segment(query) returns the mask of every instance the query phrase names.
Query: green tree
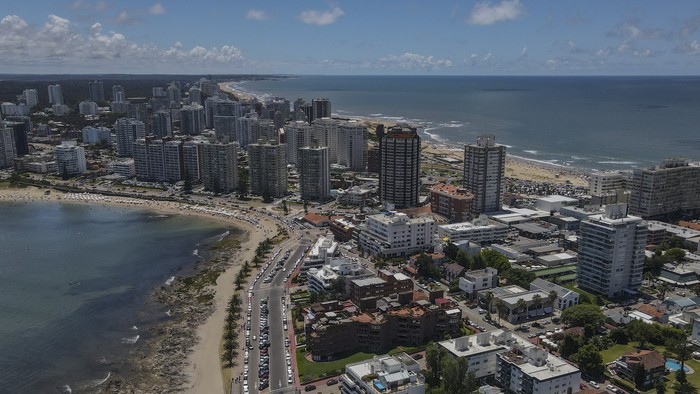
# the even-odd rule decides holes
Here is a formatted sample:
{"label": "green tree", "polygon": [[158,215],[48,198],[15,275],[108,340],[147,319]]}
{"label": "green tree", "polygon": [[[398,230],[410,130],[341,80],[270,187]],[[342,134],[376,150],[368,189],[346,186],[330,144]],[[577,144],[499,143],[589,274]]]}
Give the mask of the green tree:
{"label": "green tree", "polygon": [[560,353],[562,357],[568,358],[577,351],[580,346],[580,341],[578,341],[576,337],[571,334],[565,334],[562,344],[560,348]]}
{"label": "green tree", "polygon": [[504,273],[511,269],[511,265],[507,258],[503,255],[493,250],[487,249],[481,251],[481,256],[484,260],[484,264],[488,267],[492,267],[498,270],[499,273]]}
{"label": "green tree", "polygon": [[581,347],[572,358],[578,365],[581,370],[593,376],[599,376],[603,373],[604,369],[602,357],[598,348],[589,344]]}
{"label": "green tree", "polygon": [[281,205],[282,203],[282,208],[286,216],[289,212],[289,211],[286,200],[282,200]]}
{"label": "green tree", "polygon": [[633,371],[633,376],[635,385],[639,388],[643,387],[646,379],[646,372],[643,364],[639,363],[634,366]]}
{"label": "green tree", "polygon": [[441,370],[443,365],[442,360],[444,357],[444,352],[442,347],[431,341],[427,346],[425,355],[426,367],[428,373],[425,377],[429,386],[436,387],[440,385]]}
{"label": "green tree", "polygon": [[453,243],[451,242],[447,242],[444,251],[446,258],[456,261],[457,257],[457,255],[460,249]]}
{"label": "green tree", "polygon": [[517,310],[519,315],[518,317],[518,321],[521,322],[524,320],[528,320],[527,319],[527,314],[523,320],[523,318],[522,314],[527,311],[527,302],[523,299],[521,298],[517,300],[516,307]]}
{"label": "green tree", "polygon": [[655,386],[656,394],[665,394],[666,392],[666,387],[662,378],[656,384]]}
{"label": "green tree", "polygon": [[686,251],[680,248],[671,248],[666,251],[666,256],[671,260],[675,262],[681,264],[684,260],[686,255]]}
{"label": "green tree", "polygon": [[303,200],[303,208],[305,213],[308,213],[308,202],[307,200]]}
{"label": "green tree", "polygon": [[533,305],[535,308],[537,312],[537,316],[539,316],[540,309],[542,306],[542,298],[539,294],[535,294],[532,299],[533,303]]}
{"label": "green tree", "polygon": [[583,326],[588,323],[598,326],[602,325],[605,319],[605,317],[598,306],[590,304],[579,304],[565,309],[561,314],[561,319],[563,322],[572,326]]}
{"label": "green tree", "polygon": [[524,288],[529,288],[529,284],[536,279],[536,275],[532,272],[528,271],[524,269],[517,268],[513,268],[500,275],[503,279],[505,279],[508,285],[517,285]]}
{"label": "green tree", "polygon": [[473,259],[463,250],[459,249],[456,255],[456,263],[467,269],[470,269],[473,263]]}

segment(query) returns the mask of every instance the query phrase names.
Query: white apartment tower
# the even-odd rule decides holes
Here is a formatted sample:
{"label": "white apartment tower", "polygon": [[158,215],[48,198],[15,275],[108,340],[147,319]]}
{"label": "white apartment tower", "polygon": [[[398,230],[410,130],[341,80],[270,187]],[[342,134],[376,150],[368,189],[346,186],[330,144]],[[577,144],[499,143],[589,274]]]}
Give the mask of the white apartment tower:
{"label": "white apartment tower", "polygon": [[380,142],[380,154],[381,158],[379,182],[379,195],[381,203],[390,203],[397,209],[413,207],[417,206],[420,186],[420,148],[421,140],[415,128],[404,126],[396,126],[389,129]]}
{"label": "white apartment tower", "polygon": [[637,290],[641,284],[644,264],[647,230],[647,225],[641,218],[627,215],[627,204],[612,204],[606,206],[604,214],[592,216],[581,222],[579,238],[579,251],[577,277],[578,284],[582,289],[611,298],[624,294],[626,290]]}
{"label": "white apartment tower", "polygon": [[258,143],[248,145],[250,177],[250,186],[252,194],[262,196],[266,198],[278,198],[284,196],[287,191],[286,146],[275,141],[266,142],[261,139]]}
{"label": "white apartment tower", "polygon": [[657,167],[635,169],[629,187],[631,192],[629,209],[632,214],[647,218],[660,217],[673,213],[700,210],[700,165],[684,159],[669,159],[664,161]]}
{"label": "white apartment tower", "polygon": [[285,127],[284,130],[285,143],[287,148],[287,160],[289,164],[298,165],[298,149],[305,147],[310,146],[313,132],[313,127],[306,122],[301,120],[297,120],[288,123]]}
{"label": "white apartment tower", "polygon": [[238,143],[233,142],[227,143],[205,143],[201,144],[201,177],[204,184],[205,190],[225,194],[234,192],[237,188],[238,176],[237,159]]}
{"label": "white apartment tower", "polygon": [[145,138],[146,132],[145,124],[141,121],[127,118],[121,118],[116,121],[114,127],[117,140],[117,154],[120,156],[126,156],[130,157],[133,156],[133,147],[135,139]]}
{"label": "white apartment tower", "polygon": [[301,196],[303,200],[318,201],[326,200],[330,195],[330,167],[328,149],[327,147],[305,147],[298,150],[298,164],[297,166],[300,177],[300,186]]}
{"label": "white apartment tower", "polygon": [[76,141],[62,141],[61,145],[56,147],[54,151],[54,156],[56,161],[57,171],[59,175],[64,173],[70,175],[80,174],[86,171],[86,164],[85,151],[83,147],[77,145]]}
{"label": "white apartment tower", "polygon": [[13,128],[8,126],[3,123],[0,123],[0,168],[5,168],[13,166],[14,160],[17,156],[16,148],[15,143],[14,132]]}
{"label": "white apartment tower", "polygon": [[464,155],[464,188],[474,194],[472,209],[472,214],[477,215],[481,213],[497,211],[501,209],[503,196],[505,189],[504,175],[505,169],[506,147],[495,143],[495,135],[482,135],[477,138],[477,143],[466,145]]}
{"label": "white apartment tower", "polygon": [[183,143],[183,179],[189,178],[192,183],[200,182],[201,176],[201,147],[205,142],[194,140],[192,141],[187,141]]}
{"label": "white apartment tower", "polygon": [[26,104],[30,109],[38,104],[38,94],[36,89],[25,89],[23,92],[23,97]]}
{"label": "white apartment tower", "polygon": [[336,164],[338,161],[338,121],[327,117],[325,118],[317,118],[312,122],[313,132],[312,140],[315,140],[318,146],[324,146],[329,148],[329,159],[331,164]]}
{"label": "white apartment tower", "polygon": [[338,163],[352,171],[365,172],[367,165],[367,127],[360,123],[353,121],[341,122],[338,125]]}
{"label": "white apartment tower", "polygon": [[61,85],[57,84],[53,85],[49,85],[48,88],[49,103],[55,105],[63,105],[64,103]]}

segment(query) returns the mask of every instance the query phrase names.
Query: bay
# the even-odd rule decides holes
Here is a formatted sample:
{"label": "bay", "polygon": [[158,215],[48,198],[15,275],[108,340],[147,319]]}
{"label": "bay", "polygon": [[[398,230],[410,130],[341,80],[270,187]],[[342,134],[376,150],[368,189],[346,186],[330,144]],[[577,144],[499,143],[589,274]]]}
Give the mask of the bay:
{"label": "bay", "polygon": [[168,318],[163,306],[149,302],[149,296],[156,287],[164,285],[168,278],[190,272],[198,259],[197,252],[229,229],[220,223],[191,217],[158,214],[142,210],[108,206],[40,202],[28,203],[0,203],[0,251],[0,374],[0,392],[24,393],[35,392],[85,392],[102,382],[109,374],[118,373],[128,377],[131,371],[126,358],[149,339],[148,328]]}
{"label": "bay", "polygon": [[625,169],[656,164],[665,158],[676,157],[700,160],[700,77],[482,77],[460,76],[293,76],[288,78],[248,81],[233,85],[264,98],[275,96],[284,97],[293,102],[298,97],[308,101],[317,97],[330,98],[334,115],[366,117],[416,123],[423,129],[422,136],[432,141],[460,145],[475,142],[478,135],[486,133],[495,134],[497,142],[507,145],[509,154],[537,161],[589,169]]}

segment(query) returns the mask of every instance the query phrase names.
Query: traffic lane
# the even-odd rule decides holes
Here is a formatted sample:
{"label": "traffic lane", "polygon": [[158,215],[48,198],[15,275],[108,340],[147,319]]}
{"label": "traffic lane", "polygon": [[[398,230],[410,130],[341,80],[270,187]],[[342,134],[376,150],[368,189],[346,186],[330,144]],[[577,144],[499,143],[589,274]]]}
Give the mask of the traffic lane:
{"label": "traffic lane", "polygon": [[[253,295],[251,298],[252,314],[250,324],[251,331],[249,351],[248,376],[248,385],[250,392],[254,394],[260,392],[257,390],[258,376],[258,367],[260,364],[260,353],[257,346],[260,333],[259,322],[260,324],[260,302],[261,296],[260,291],[256,289],[253,291]],[[256,335],[256,340],[253,340],[253,335]]]}
{"label": "traffic lane", "polygon": [[284,337],[282,317],[282,304],[280,300],[284,297],[284,288],[272,288],[269,292],[270,297],[268,303],[270,311],[269,320],[269,344],[270,342],[269,352],[270,356],[269,363],[270,390],[274,390],[287,386],[287,366],[285,356]]}
{"label": "traffic lane", "polygon": [[278,271],[277,276],[273,279],[272,284],[274,286],[283,286],[287,280],[287,274],[291,274],[293,272],[296,261],[302,257],[303,257],[305,250],[308,245],[298,243],[292,247],[293,252],[291,252],[289,258],[284,262],[282,270]]}

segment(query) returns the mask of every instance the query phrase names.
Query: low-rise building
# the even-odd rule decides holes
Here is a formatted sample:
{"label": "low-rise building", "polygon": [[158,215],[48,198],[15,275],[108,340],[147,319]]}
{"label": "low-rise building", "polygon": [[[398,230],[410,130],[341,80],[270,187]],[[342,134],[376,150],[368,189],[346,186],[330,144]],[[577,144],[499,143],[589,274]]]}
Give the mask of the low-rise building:
{"label": "low-rise building", "polygon": [[451,222],[466,222],[471,216],[471,212],[474,195],[464,189],[448,184],[439,183],[433,186],[430,190],[431,211],[446,217]]}
{"label": "low-rise building", "polygon": [[386,297],[395,294],[399,296],[400,303],[404,304],[411,301],[414,285],[413,281],[409,277],[402,273],[394,273],[384,270],[378,271],[379,277],[368,277],[360,279],[354,279],[350,280],[348,285],[350,298],[354,304],[358,306],[361,310],[374,309],[378,300],[383,297]]}
{"label": "low-rise building", "polygon": [[530,344],[523,345],[518,343],[505,352],[497,354],[495,379],[507,392],[523,394],[557,394],[578,392],[581,381],[581,374],[578,368],[551,354],[546,350]]}
{"label": "low-rise building", "polygon": [[563,310],[569,307],[579,304],[580,295],[573,291],[546,280],[539,278],[537,278],[530,283],[530,290],[540,290],[551,295],[556,292],[556,298],[553,304],[556,309]]}
{"label": "low-rise building", "polygon": [[496,355],[507,350],[517,342],[524,342],[524,340],[512,334],[512,332],[499,329],[495,330],[443,341],[438,344],[445,349],[450,355],[456,358],[465,358],[469,366],[469,371],[473,371],[478,379],[494,376],[496,372]]}
{"label": "low-rise building", "polygon": [[553,313],[552,302],[549,297],[549,293],[541,290],[527,290],[521,287],[514,285],[479,291],[478,296],[479,302],[486,307],[487,292],[491,292],[493,298],[490,304],[490,313],[496,313],[502,318],[512,324],[517,324],[549,314]]}
{"label": "low-rise building", "polygon": [[624,354],[614,362],[613,367],[617,374],[634,383],[637,383],[636,378],[636,370],[641,367],[645,370],[643,383],[638,385],[644,388],[651,388],[663,377],[666,371],[665,360],[664,356],[655,351],[649,350],[640,350]]}
{"label": "low-rise building", "polygon": [[498,273],[497,269],[490,267],[484,268],[486,269],[467,271],[463,277],[459,278],[459,288],[464,299],[473,300],[477,297],[477,293],[482,290],[494,288],[498,286]]}
{"label": "low-rise building", "polygon": [[400,353],[393,356],[386,355],[382,356],[376,356],[370,360],[349,364],[345,368],[345,373],[340,376],[340,394],[382,394],[389,392],[396,394],[424,394],[426,388],[425,379],[421,373],[421,367],[416,361],[405,353]]}
{"label": "low-rise building", "polygon": [[338,244],[332,235],[328,236],[320,236],[313,246],[311,248],[308,253],[303,259],[301,266],[300,273],[301,276],[306,276],[307,272],[312,268],[320,268],[327,262],[330,257],[335,257],[338,253]]}
{"label": "low-rise building", "polygon": [[361,227],[359,237],[359,245],[366,252],[388,258],[407,256],[412,254],[432,248],[435,231],[435,222],[432,218],[426,217],[410,218],[405,213],[391,212],[369,216],[365,225]]}
{"label": "low-rise building", "polygon": [[509,230],[507,226],[489,219],[484,214],[470,222],[466,222],[442,225],[437,227],[438,238],[446,238],[453,242],[465,240],[481,244],[494,242],[507,238]]}
{"label": "low-rise building", "polygon": [[349,280],[358,279],[374,276],[372,272],[355,261],[348,258],[329,258],[328,264],[324,264],[321,268],[310,268],[307,274],[308,286],[309,291],[320,292],[326,291],[332,288],[333,284],[340,278],[344,278],[345,282],[345,287],[344,292],[348,292]]}

